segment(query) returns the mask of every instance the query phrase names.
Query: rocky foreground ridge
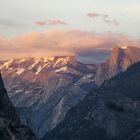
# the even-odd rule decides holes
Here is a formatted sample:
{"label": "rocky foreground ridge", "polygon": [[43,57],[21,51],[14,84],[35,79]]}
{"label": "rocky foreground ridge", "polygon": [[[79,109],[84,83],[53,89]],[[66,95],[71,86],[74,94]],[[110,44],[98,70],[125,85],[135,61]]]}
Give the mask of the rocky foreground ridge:
{"label": "rocky foreground ridge", "polygon": [[5,89],[3,81],[1,75],[0,76],[0,140],[36,140],[35,136],[34,135],[31,131],[30,129],[25,126],[22,125],[19,118],[17,113],[11,102],[8,97],[6,89]]}

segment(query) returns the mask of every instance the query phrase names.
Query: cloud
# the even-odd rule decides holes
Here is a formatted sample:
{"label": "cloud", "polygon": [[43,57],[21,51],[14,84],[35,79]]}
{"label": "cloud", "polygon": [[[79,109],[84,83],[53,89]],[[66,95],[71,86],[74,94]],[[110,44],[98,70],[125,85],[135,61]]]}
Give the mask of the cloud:
{"label": "cloud", "polygon": [[119,12],[117,13],[121,16],[126,17],[126,14],[122,13],[123,12]]}
{"label": "cloud", "polygon": [[49,20],[47,23],[47,25],[66,25],[67,23],[61,20]]}
{"label": "cloud", "polygon": [[87,16],[90,17],[94,18],[97,17],[108,18],[110,16],[106,14],[93,13],[88,13]]}
{"label": "cloud", "polygon": [[119,25],[119,22],[117,20],[113,20],[109,18],[111,17],[107,14],[103,14],[99,13],[92,12],[94,13],[88,13],[87,16],[94,19],[97,18],[102,18],[102,20],[106,23],[117,26]]}
{"label": "cloud", "polygon": [[36,21],[35,24],[39,26],[46,26],[46,22],[44,21]]}
{"label": "cloud", "polygon": [[61,20],[56,19],[56,20],[40,21],[36,21],[35,23],[37,26],[41,26],[41,27],[45,26],[49,25],[47,26],[52,26],[63,25],[67,25],[67,23]]}
{"label": "cloud", "polygon": [[79,57],[82,61],[87,62],[87,59],[90,63],[101,62],[102,62],[106,60],[112,48],[112,47],[120,45],[130,45],[139,46],[140,44],[140,40],[134,40],[127,36],[121,35],[116,35],[111,33],[99,34],[91,32],[87,32],[78,30],[48,30],[47,32],[41,33],[31,33],[11,39],[12,40],[4,39],[0,39],[0,59],[20,58],[21,57],[41,57],[52,56],[71,55],[75,55]]}
{"label": "cloud", "polygon": [[120,23],[116,20],[111,21],[115,24],[114,25],[118,26],[119,24]]}

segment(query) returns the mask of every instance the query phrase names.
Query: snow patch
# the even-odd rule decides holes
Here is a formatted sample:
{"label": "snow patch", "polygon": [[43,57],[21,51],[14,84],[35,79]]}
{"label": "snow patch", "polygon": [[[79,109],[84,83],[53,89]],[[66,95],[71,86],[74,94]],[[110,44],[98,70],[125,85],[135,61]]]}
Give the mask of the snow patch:
{"label": "snow patch", "polygon": [[32,70],[36,64],[35,63],[31,65],[27,68],[30,70]]}
{"label": "snow patch", "polygon": [[45,63],[49,61],[54,61],[54,57],[48,57],[47,59],[47,57],[43,59],[43,63],[44,61]]}
{"label": "snow patch", "polygon": [[16,93],[22,92],[24,90],[16,90]]}
{"label": "snow patch", "polygon": [[128,46],[121,46],[122,49],[127,49]]}
{"label": "snow patch", "polygon": [[25,59],[21,59],[17,62],[20,63],[25,62],[27,60]]}
{"label": "snow patch", "polygon": [[82,75],[82,73],[78,71],[68,67],[63,67],[54,71],[57,73],[62,72],[66,73],[70,73],[76,75]]}
{"label": "snow patch", "polygon": [[17,68],[17,70],[16,74],[20,75],[20,74],[24,72],[26,70],[23,68]]}
{"label": "snow patch", "polygon": [[9,68],[9,65],[14,61],[12,60],[5,62],[0,68],[0,69],[5,68]]}
{"label": "snow patch", "polygon": [[39,66],[36,73],[35,74],[37,75],[42,71],[43,67],[41,66]]}
{"label": "snow patch", "polygon": [[57,59],[56,64],[55,62],[54,67],[59,66],[65,65],[69,63],[70,64],[74,65],[75,67],[77,65],[77,61],[76,61],[75,57],[71,57],[69,56],[67,57],[63,57],[57,58],[56,56]]}
{"label": "snow patch", "polygon": [[27,94],[33,91],[26,91],[25,94]]}

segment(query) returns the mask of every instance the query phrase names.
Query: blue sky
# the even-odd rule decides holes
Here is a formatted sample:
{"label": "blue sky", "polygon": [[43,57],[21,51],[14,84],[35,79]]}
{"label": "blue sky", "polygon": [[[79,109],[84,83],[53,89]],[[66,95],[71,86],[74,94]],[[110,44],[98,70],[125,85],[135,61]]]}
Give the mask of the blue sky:
{"label": "blue sky", "polygon": [[[13,1],[5,0],[0,0],[0,34],[5,36],[12,37],[30,32],[46,31],[52,29],[77,29],[87,31],[95,32],[99,33],[110,32],[117,34],[122,34],[138,38],[140,38],[140,29],[139,31],[140,19],[139,17],[140,13],[140,0],[58,0],[11,0]],[[87,16],[88,13],[94,13],[105,14],[109,15],[109,20],[115,20],[120,24],[117,26],[113,26],[115,25],[105,23],[102,19],[98,17],[93,19]],[[42,22],[57,21],[62,21],[66,23],[65,25],[58,24],[54,25],[37,26],[36,22]]]}

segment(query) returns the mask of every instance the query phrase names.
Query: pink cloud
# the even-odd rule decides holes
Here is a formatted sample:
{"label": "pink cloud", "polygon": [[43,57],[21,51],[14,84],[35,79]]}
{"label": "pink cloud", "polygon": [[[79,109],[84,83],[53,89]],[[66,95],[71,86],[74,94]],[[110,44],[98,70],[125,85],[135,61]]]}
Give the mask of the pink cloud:
{"label": "pink cloud", "polygon": [[102,18],[104,22],[112,25],[118,26],[119,24],[120,23],[116,20],[113,20],[109,18],[111,17],[107,14],[96,13],[92,12],[94,13],[88,13],[87,16],[94,19],[97,18]]}
{"label": "pink cloud", "polygon": [[67,23],[61,20],[50,20],[46,22],[48,26],[49,25],[66,25]]}
{"label": "pink cloud", "polygon": [[39,26],[46,26],[46,22],[44,21],[36,21],[35,24]]}
{"label": "pink cloud", "polygon": [[96,18],[94,17],[99,17],[101,15],[97,13],[88,13],[87,16],[89,17]]}
{"label": "pink cloud", "polygon": [[32,33],[17,37],[10,40],[6,39],[5,39],[1,41],[0,39],[0,59],[5,59],[23,57],[39,57],[67,55],[76,55],[84,57],[89,56],[87,57],[92,57],[96,55],[98,60],[98,55],[101,59],[103,55],[107,55],[114,46],[128,45],[131,46],[140,46],[140,40],[135,40],[127,36],[123,35],[115,35],[111,33],[99,34],[97,34],[93,32],[89,32],[77,30],[48,30],[47,32],[41,33]]}
{"label": "pink cloud", "polygon": [[67,23],[61,20],[55,19],[57,20],[53,20],[43,21],[37,21],[34,23],[38,26],[42,26],[41,27],[49,25],[50,26],[63,25],[67,25]]}

